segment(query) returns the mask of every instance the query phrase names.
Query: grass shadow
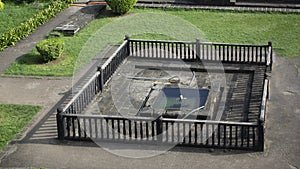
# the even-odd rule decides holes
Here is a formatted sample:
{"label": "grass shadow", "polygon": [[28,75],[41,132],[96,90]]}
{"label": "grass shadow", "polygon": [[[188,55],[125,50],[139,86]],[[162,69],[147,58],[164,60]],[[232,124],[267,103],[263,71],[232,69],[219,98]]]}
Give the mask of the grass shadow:
{"label": "grass shadow", "polygon": [[38,65],[36,64],[41,65],[46,63],[44,62],[42,57],[41,56],[38,52],[31,52],[22,56],[19,59],[18,58],[16,62],[19,64],[24,65]]}
{"label": "grass shadow", "polygon": [[[81,8],[83,9],[80,9],[81,12],[87,14],[92,14],[99,13],[99,10],[100,11],[104,9],[105,9],[106,6],[104,5],[90,5],[92,6],[88,6]],[[101,13],[103,12],[100,12],[100,14]]]}
{"label": "grass shadow", "polygon": [[52,61],[48,62],[46,62],[44,61],[42,56],[34,49],[32,51],[24,55],[23,55],[16,60],[17,63],[21,65],[48,65],[46,66],[58,64],[59,62],[63,61],[68,57],[64,54],[63,54],[58,58]]}
{"label": "grass shadow", "polygon": [[134,11],[129,11],[128,13],[121,15],[113,13],[113,11],[111,9],[107,8],[105,10],[95,17],[95,19],[111,18],[117,18],[124,17],[137,13]]}
{"label": "grass shadow", "polygon": [[107,9],[102,12],[100,12],[102,13],[98,15],[94,18],[96,19],[109,18],[118,17],[120,16],[112,12],[112,10]]}

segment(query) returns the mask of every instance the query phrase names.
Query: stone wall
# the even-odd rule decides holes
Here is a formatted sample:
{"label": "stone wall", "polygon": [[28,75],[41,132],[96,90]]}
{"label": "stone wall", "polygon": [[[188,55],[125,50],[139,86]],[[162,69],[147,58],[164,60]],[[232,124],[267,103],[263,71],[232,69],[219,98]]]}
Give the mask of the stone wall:
{"label": "stone wall", "polygon": [[285,4],[283,3],[294,4],[300,4],[300,1],[298,0],[235,0],[238,2],[242,2],[257,3],[280,3]]}
{"label": "stone wall", "polygon": [[267,3],[284,4],[300,4],[300,0],[193,0],[196,4],[211,5],[233,5],[236,3],[234,2],[241,3]]}
{"label": "stone wall", "polygon": [[230,1],[233,1],[231,0],[193,0],[196,4],[211,5],[230,5]]}

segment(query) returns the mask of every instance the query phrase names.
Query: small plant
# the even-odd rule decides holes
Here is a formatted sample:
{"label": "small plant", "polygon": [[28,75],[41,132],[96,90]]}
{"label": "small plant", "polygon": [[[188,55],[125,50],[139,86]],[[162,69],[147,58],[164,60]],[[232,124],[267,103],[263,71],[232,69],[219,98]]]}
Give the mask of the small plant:
{"label": "small plant", "polygon": [[4,3],[0,0],[0,10],[4,9]]}
{"label": "small plant", "polygon": [[138,0],[106,0],[106,1],[108,5],[112,10],[115,13],[121,15],[126,13],[133,8],[133,7],[137,1]]}
{"label": "small plant", "polygon": [[46,63],[54,60],[58,58],[59,58],[62,53],[64,49],[64,42],[62,39],[58,38],[52,38],[44,40],[43,40],[39,42],[36,46],[37,50],[41,55],[43,59]]}
{"label": "small plant", "polygon": [[56,38],[63,37],[63,34],[61,32],[55,31],[50,32],[46,37],[49,38]]}

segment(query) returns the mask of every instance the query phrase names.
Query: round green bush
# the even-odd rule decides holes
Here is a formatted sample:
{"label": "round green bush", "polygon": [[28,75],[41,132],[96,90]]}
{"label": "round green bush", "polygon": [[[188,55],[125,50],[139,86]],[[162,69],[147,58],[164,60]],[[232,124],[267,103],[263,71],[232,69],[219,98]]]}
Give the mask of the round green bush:
{"label": "round green bush", "polygon": [[60,56],[63,52],[64,48],[64,42],[62,39],[58,38],[51,38],[49,39],[43,40],[39,42],[36,46],[37,51],[41,54],[42,57],[45,62],[49,62],[54,60],[60,57]]}
{"label": "round green bush", "polygon": [[0,10],[4,9],[4,3],[0,0]]}
{"label": "round green bush", "polygon": [[106,2],[110,8],[111,8],[114,13],[121,15],[126,13],[133,8],[133,7],[137,1],[138,0],[106,0]]}

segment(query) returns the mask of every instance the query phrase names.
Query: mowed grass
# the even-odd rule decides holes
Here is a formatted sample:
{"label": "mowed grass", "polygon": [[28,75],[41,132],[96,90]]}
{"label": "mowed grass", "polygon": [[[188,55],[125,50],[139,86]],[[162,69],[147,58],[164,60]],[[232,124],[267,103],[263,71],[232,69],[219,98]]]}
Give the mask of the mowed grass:
{"label": "mowed grass", "polygon": [[0,104],[0,151],[7,145],[9,141],[13,139],[16,135],[18,133],[24,128],[32,118],[40,109],[41,108],[37,106],[23,105],[22,105]]}
{"label": "mowed grass", "polygon": [[299,48],[300,40],[300,14],[265,13],[259,12],[252,13],[246,12],[237,13],[235,12],[219,12],[197,11],[179,12],[181,11],[174,11],[170,13],[183,18],[192,23],[205,33],[209,40],[215,42],[259,44],[267,44],[268,40],[272,42],[276,52],[279,56],[290,57],[300,57],[300,46]]}
{"label": "mowed grass", "polygon": [[46,5],[46,3],[40,3],[36,2],[27,4],[27,3],[16,4],[12,2],[5,2],[4,7],[4,9],[0,11],[0,35],[1,35],[10,29],[15,27],[19,25],[26,20],[31,17]]}
{"label": "mowed grass", "polygon": [[[200,30],[206,37],[206,41],[232,43],[255,44],[266,44],[272,40],[276,54],[280,56],[289,57],[300,57],[300,49],[299,45],[300,39],[300,14],[294,14],[271,13],[255,12],[237,12],[215,11],[187,10],[173,10],[151,9],[135,9],[125,16],[115,16],[108,10],[98,18],[94,20],[83,29],[79,33],[72,37],[63,37],[66,47],[63,56],[59,60],[45,64],[39,62],[39,55],[35,48],[28,54],[13,64],[6,72],[8,74],[34,75],[41,76],[73,76],[75,64],[78,66],[78,57],[85,43],[100,29],[106,26],[107,24],[126,19],[136,13],[156,13],[172,15],[189,22]],[[108,39],[96,41],[97,45],[102,46],[108,42],[112,42],[118,32],[124,32],[125,27],[119,26],[113,28],[112,32],[104,32],[102,36],[106,35]],[[153,39],[160,39],[165,38],[171,40],[174,38],[164,35],[156,35],[146,32],[142,34],[135,35],[131,38]],[[87,56],[79,61],[81,65],[89,61],[98,51],[89,51],[83,54]],[[172,25],[166,24],[162,22],[157,22],[160,29],[169,30]],[[144,25],[135,25],[136,29]],[[119,39],[116,43],[120,42],[123,39]],[[147,22],[147,17],[144,21]]]}

